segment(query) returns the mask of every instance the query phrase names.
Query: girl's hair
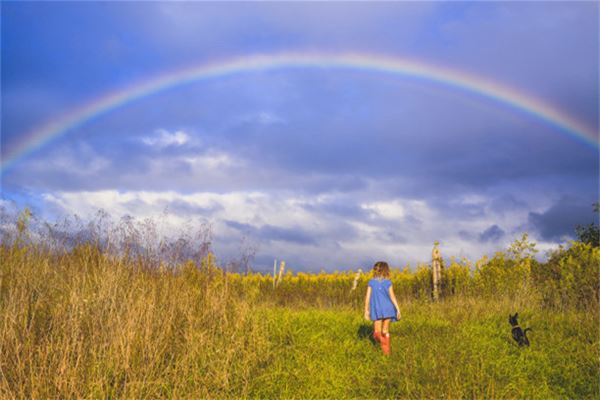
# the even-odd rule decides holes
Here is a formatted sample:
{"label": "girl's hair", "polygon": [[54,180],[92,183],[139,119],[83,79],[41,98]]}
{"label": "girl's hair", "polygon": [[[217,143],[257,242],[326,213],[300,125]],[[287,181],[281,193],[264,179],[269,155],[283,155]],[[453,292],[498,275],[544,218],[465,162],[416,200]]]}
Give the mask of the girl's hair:
{"label": "girl's hair", "polygon": [[377,278],[383,277],[384,278],[389,278],[390,274],[390,272],[389,265],[384,261],[379,261],[374,264],[373,271],[374,277]]}

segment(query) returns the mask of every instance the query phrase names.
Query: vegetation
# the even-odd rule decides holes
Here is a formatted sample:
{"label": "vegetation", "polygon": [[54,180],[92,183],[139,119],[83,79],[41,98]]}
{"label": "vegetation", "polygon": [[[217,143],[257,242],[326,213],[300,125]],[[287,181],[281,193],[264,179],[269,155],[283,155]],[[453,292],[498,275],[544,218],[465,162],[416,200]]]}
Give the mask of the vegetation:
{"label": "vegetation", "polygon": [[[430,272],[426,265],[393,270],[392,278],[403,312],[403,320],[392,325],[392,356],[386,359],[370,340],[371,324],[362,319],[361,307],[369,274],[360,275],[354,291],[355,272],[310,274],[286,272],[275,288],[272,276],[255,273],[239,274],[218,267],[210,251],[186,262],[159,262],[135,245],[124,249],[88,236],[59,248],[27,228],[32,215],[23,213],[0,246],[0,398],[376,398],[484,397],[489,398],[597,398],[600,391],[598,357],[600,349],[598,300],[600,249],[588,243],[573,242],[554,251],[543,264],[534,259],[535,246],[525,235],[505,251],[472,263],[465,259],[446,260],[442,302],[431,303]],[[518,310],[522,327],[532,327],[530,348],[518,348],[511,339],[508,314]]]}
{"label": "vegetation", "polygon": [[[577,236],[579,241],[590,244],[594,247],[600,247],[600,228],[596,222],[594,222],[588,225],[577,225],[576,230]],[[600,214],[600,203],[594,203],[593,206],[595,214]]]}

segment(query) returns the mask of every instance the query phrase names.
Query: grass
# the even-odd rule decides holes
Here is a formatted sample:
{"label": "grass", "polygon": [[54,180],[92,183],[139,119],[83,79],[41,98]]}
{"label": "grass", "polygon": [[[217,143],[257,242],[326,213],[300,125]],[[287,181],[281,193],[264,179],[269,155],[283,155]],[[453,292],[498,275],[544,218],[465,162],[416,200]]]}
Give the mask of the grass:
{"label": "grass", "polygon": [[[234,284],[208,261],[199,267],[189,263],[174,269],[148,269],[136,261],[108,256],[92,246],[81,246],[69,253],[49,254],[34,248],[0,245],[0,398],[417,398],[597,398],[600,393],[599,372],[599,308],[578,309],[572,308],[546,309],[523,298],[500,297],[489,299],[459,295],[437,303],[413,300],[401,302],[403,319],[392,325],[392,355],[387,359],[370,339],[372,324],[363,320],[360,305],[354,299],[344,306],[337,291],[335,302],[311,302],[311,296],[287,305],[279,295],[264,300],[265,292]],[[518,348],[511,339],[508,314],[519,310],[521,326],[532,327],[530,348]],[[287,292],[301,298],[301,292],[288,285]],[[311,293],[319,293],[319,286],[314,286]]]}
{"label": "grass", "polygon": [[441,304],[426,304],[412,303],[404,308],[404,318],[391,326],[392,355],[386,359],[370,339],[371,324],[362,320],[356,311],[340,309],[311,309],[303,310],[268,308],[260,310],[261,318],[269,322],[270,342],[274,353],[267,374],[258,377],[249,392],[250,397],[289,398],[449,398],[467,397],[484,398],[595,398],[598,393],[598,355],[597,321],[585,314],[554,314],[525,309],[521,310],[522,320],[535,328],[530,334],[531,348],[519,348],[512,342],[507,314],[512,311],[510,305],[501,302],[484,306],[471,302],[455,301]]}

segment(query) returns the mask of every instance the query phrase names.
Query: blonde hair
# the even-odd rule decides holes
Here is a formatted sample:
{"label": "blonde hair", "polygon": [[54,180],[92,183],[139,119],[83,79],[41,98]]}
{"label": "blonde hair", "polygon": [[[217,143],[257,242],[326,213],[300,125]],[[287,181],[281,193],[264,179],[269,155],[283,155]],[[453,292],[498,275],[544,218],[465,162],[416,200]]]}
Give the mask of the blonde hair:
{"label": "blonde hair", "polygon": [[374,264],[373,270],[373,274],[375,278],[389,278],[390,274],[390,269],[388,264],[384,261],[379,261]]}

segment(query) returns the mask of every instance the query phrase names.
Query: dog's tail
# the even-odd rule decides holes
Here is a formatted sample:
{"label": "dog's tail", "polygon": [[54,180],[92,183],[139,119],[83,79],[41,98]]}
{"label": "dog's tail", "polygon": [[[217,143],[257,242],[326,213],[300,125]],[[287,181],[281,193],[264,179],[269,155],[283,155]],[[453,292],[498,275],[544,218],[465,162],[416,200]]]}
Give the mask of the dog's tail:
{"label": "dog's tail", "polygon": [[528,333],[526,332],[532,330],[532,328],[527,327],[529,328],[525,328],[523,332],[524,334]]}

